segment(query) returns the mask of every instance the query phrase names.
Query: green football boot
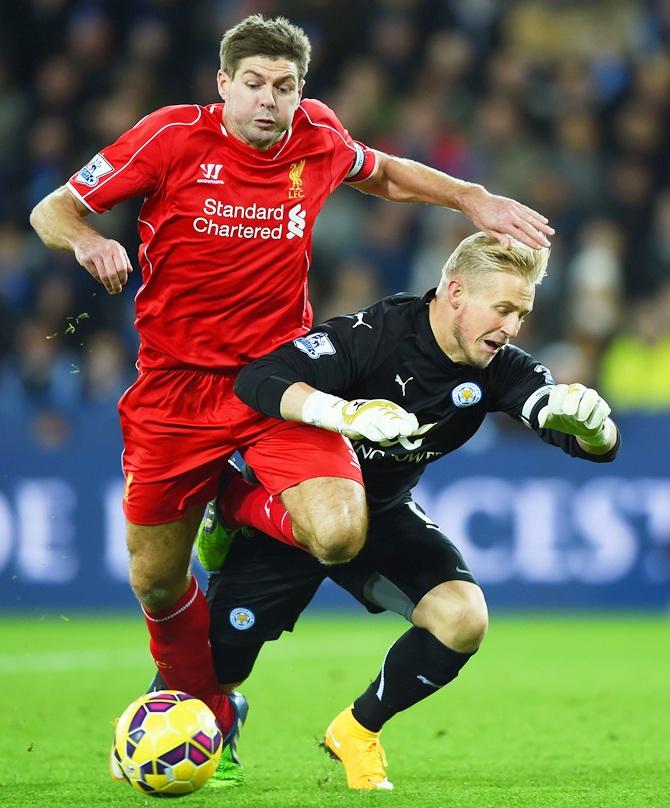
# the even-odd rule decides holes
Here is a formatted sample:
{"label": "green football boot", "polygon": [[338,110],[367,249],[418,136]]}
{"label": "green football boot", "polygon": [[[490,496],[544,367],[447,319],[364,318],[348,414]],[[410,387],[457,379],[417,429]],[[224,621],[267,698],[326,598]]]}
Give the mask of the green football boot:
{"label": "green football boot", "polygon": [[[248,527],[241,527],[233,528],[226,525],[222,517],[217,500],[211,500],[207,505],[196,535],[195,543],[197,556],[204,569],[210,573],[221,569],[227,557],[235,537],[241,535],[248,537],[253,536],[253,529]],[[242,471],[231,458],[226,465],[222,474],[219,486],[219,492],[224,491],[234,475],[241,476],[245,479],[253,472],[245,466]]]}
{"label": "green football boot", "polygon": [[196,535],[195,544],[198,559],[205,570],[209,572],[218,570],[222,567],[229,552],[233,540],[239,528],[233,529],[226,527],[223,523],[216,500],[211,500],[207,505]]}
{"label": "green football boot", "polygon": [[243,694],[234,691],[229,695],[236,713],[236,718],[232,728],[224,742],[225,744],[217,768],[207,784],[211,788],[234,787],[244,785],[245,781],[245,774],[237,753],[237,746],[239,735],[248,713],[248,703]]}

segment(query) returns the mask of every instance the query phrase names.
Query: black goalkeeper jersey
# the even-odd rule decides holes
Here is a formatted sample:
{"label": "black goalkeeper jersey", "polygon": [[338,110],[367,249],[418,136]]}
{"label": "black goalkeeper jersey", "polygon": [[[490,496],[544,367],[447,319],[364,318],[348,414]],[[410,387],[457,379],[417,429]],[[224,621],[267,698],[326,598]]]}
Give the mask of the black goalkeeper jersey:
{"label": "black goalkeeper jersey", "polygon": [[286,344],[264,358],[255,361],[240,372],[235,388],[239,397],[251,407],[273,417],[280,417],[280,400],[286,388],[301,380],[317,389],[346,398],[384,398],[395,402],[416,415],[420,425],[436,422],[434,427],[420,438],[400,438],[386,446],[365,440],[352,441],[362,466],[370,510],[381,511],[403,499],[417,483],[427,464],[460,447],[478,430],[488,412],[504,412],[534,430],[548,444],[558,447],[570,455],[596,462],[610,462],[618,452],[619,442],[605,455],[584,453],[573,436],[538,427],[537,414],[546,403],[553,380],[549,370],[522,350],[510,344],[500,349],[485,369],[454,363],[440,348],[430,327],[428,306],[436,290],[432,290],[421,298],[402,294],[388,297],[355,314],[335,317],[313,328],[309,334]]}

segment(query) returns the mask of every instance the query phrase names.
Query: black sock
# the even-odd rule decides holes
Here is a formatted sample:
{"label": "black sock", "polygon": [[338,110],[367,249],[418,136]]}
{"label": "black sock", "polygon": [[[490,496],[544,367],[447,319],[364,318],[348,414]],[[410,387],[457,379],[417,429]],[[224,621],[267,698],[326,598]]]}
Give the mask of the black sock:
{"label": "black sock", "polygon": [[434,693],[456,677],[461,669],[473,654],[457,652],[444,645],[426,630],[413,627],[403,635],[389,648],[379,675],[365,692],[354,702],[353,711],[354,718],[370,731],[378,732],[386,721],[398,712],[406,709]]}

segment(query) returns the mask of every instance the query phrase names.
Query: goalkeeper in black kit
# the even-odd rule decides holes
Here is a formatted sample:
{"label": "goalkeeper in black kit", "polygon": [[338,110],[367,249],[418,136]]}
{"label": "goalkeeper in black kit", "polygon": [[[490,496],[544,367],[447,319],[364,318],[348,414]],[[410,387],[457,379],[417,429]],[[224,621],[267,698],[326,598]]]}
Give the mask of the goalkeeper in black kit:
{"label": "goalkeeper in black kit", "polygon": [[[263,644],[291,628],[325,576],[345,588],[371,612],[395,611],[413,624],[389,649],[374,681],[327,728],[323,744],[344,765],[350,789],[391,789],[379,733],[386,721],[447,685],[476,652],[486,633],[488,621],[485,597],[458,549],[410,495],[426,465],[457,449],[475,434],[489,412],[504,412],[534,431],[546,443],[582,460],[607,463],[615,458],[621,441],[607,404],[596,392],[578,383],[555,385],[548,369],[511,343],[534,306],[535,289],[545,274],[549,252],[514,243],[507,249],[481,232],[463,240],[443,267],[438,287],[420,298],[399,293],[354,314],[335,317],[241,371],[235,392],[248,406],[274,417],[337,431],[352,439],[352,463],[361,462],[369,506],[369,530],[365,546],[353,560],[331,567],[287,544],[296,544],[285,509],[253,482],[252,474],[230,473],[217,503],[210,503],[198,535],[198,552],[205,567],[213,571],[208,596],[212,618],[210,637],[220,683],[229,691],[247,677]],[[256,528],[243,536],[242,525]]]}

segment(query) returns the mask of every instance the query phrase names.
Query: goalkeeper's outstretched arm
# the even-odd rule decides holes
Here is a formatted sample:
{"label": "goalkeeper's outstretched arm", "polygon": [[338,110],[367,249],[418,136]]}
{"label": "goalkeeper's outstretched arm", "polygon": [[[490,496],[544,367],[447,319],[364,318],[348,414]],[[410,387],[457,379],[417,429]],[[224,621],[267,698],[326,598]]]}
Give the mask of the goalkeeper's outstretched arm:
{"label": "goalkeeper's outstretched arm", "polygon": [[280,368],[269,357],[251,364],[241,371],[235,384],[235,392],[247,405],[267,415],[291,421],[306,423],[339,433],[351,439],[366,439],[376,442],[396,439],[425,433],[432,425],[419,426],[416,417],[394,402],[383,399],[355,399],[350,401],[319,390],[304,381],[295,379],[296,374],[284,365]]}
{"label": "goalkeeper's outstretched arm", "polygon": [[[364,438],[375,442],[389,440],[419,434],[420,428],[416,417],[397,404],[386,399],[355,399],[350,401],[318,390],[303,382],[296,382],[287,388],[280,401],[280,414],[283,419],[311,424],[331,431],[335,431],[352,439]],[[422,434],[430,427],[426,427],[421,430]]]}

